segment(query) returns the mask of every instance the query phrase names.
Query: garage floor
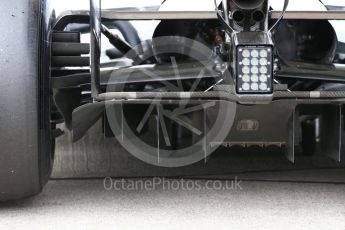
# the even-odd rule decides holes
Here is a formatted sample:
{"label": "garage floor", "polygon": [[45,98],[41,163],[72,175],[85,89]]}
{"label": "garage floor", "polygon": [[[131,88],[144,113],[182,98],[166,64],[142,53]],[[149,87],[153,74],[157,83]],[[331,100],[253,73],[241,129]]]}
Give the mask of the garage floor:
{"label": "garage floor", "polygon": [[[58,139],[53,177],[41,194],[28,200],[0,205],[0,229],[101,229],[105,228],[118,229],[261,229],[274,229],[345,229],[345,171],[344,163],[338,163],[324,157],[309,157],[297,156],[295,164],[288,162],[281,151],[273,150],[251,149],[236,151],[222,148],[206,162],[200,162],[191,166],[175,169],[161,168],[148,165],[136,159],[122,149],[116,141],[103,138],[100,134],[100,127],[96,125],[79,143],[71,144],[69,134]],[[187,182],[198,183],[201,189],[170,188],[159,186],[154,189],[134,189],[122,188],[109,190],[109,180],[104,188],[103,177],[111,176],[117,180],[126,177],[128,182],[152,181],[152,176],[165,177],[168,184],[181,181],[180,177],[193,179]],[[223,188],[235,178],[239,180],[241,189]],[[210,182],[217,182],[217,186],[205,186]],[[143,179],[129,179],[139,177]]]}
{"label": "garage floor", "polygon": [[345,229],[345,185],[329,184],[289,183],[255,182],[241,182],[242,190],[227,191],[214,189],[195,191],[180,190],[176,191],[166,190],[162,188],[151,191],[129,191],[125,190],[115,191],[108,191],[104,189],[103,180],[60,180],[49,182],[43,193],[36,197],[26,201],[5,204],[0,207],[0,229],[102,229],[106,228],[117,229],[263,229]]}

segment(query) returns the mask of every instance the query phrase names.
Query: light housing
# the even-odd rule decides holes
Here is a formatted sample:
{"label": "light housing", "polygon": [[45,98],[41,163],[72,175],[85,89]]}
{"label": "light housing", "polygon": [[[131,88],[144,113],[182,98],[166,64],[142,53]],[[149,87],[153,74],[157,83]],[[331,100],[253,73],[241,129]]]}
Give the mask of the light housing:
{"label": "light housing", "polygon": [[272,41],[268,33],[264,32],[241,32],[234,35],[234,45],[235,49],[233,61],[234,64],[233,69],[234,79],[236,83],[236,92],[239,94],[272,94],[273,90],[273,57],[274,49]]}

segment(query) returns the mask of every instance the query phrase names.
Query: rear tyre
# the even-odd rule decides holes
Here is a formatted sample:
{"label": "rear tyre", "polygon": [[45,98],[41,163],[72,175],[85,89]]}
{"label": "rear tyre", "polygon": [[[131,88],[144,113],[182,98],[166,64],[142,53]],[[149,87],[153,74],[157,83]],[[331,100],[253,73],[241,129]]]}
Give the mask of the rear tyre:
{"label": "rear tyre", "polygon": [[49,64],[49,59],[44,55],[48,55],[49,42],[42,43],[41,41],[48,41],[47,34],[49,26],[44,21],[47,17],[40,12],[46,12],[45,5],[45,0],[18,0],[14,1],[1,1],[0,16],[1,20],[0,29],[3,33],[0,38],[1,49],[0,67],[0,128],[1,132],[0,139],[0,201],[7,201],[20,199],[32,196],[39,193],[49,178],[52,166],[52,156],[50,130],[49,93],[49,72],[46,68]]}

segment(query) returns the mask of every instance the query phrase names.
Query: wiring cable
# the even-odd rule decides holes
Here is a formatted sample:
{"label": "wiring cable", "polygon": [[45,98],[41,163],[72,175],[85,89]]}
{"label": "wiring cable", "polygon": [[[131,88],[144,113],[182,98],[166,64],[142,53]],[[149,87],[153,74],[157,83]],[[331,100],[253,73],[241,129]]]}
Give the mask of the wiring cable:
{"label": "wiring cable", "polygon": [[271,32],[276,28],[283,18],[286,12],[287,8],[289,4],[289,0],[285,0],[282,12],[280,16],[276,21],[271,27],[268,31]]}

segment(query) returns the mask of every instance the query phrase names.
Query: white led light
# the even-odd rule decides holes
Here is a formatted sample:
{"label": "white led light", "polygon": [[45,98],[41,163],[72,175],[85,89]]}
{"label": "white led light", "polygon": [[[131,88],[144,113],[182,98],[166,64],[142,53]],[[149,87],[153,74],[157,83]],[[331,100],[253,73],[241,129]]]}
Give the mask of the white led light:
{"label": "white led light", "polygon": [[268,79],[266,75],[261,75],[260,77],[260,81],[263,82],[267,82]]}
{"label": "white led light", "polygon": [[242,77],[242,81],[245,82],[249,82],[250,80],[250,76],[248,75],[243,75]]}
{"label": "white led light", "polygon": [[251,68],[251,72],[252,74],[256,74],[260,71],[259,70],[258,68],[254,66],[254,67]]}
{"label": "white led light", "polygon": [[251,88],[253,91],[257,91],[259,88],[258,84],[257,83],[253,83],[252,85],[251,83]]}
{"label": "white led light", "polygon": [[242,64],[247,66],[250,65],[250,60],[248,58],[244,58],[242,61]]}
{"label": "white led light", "polygon": [[272,77],[272,49],[268,46],[240,46],[237,48],[238,52],[237,75],[236,84],[237,84],[236,88],[238,93],[247,94],[268,93],[272,92],[273,87],[271,79]]}
{"label": "white led light", "polygon": [[242,56],[246,58],[250,57],[250,51],[246,49],[244,51],[243,49]]}
{"label": "white led light", "polygon": [[252,75],[251,77],[251,81],[254,82],[258,82],[259,79],[258,75]]}
{"label": "white led light", "polygon": [[247,83],[243,83],[242,85],[242,89],[246,91],[248,91],[250,89],[250,85]]}
{"label": "white led light", "polygon": [[265,58],[261,58],[260,61],[260,65],[267,65],[268,63],[267,59]]}
{"label": "white led light", "polygon": [[259,64],[259,60],[257,58],[253,58],[251,61],[251,64],[255,66],[257,66]]}
{"label": "white led light", "polygon": [[260,90],[265,91],[269,88],[268,87],[266,83],[261,83],[259,87],[260,87]]}
{"label": "white led light", "polygon": [[260,53],[260,57],[265,58],[268,56],[268,52],[265,50],[261,50]]}
{"label": "white led light", "polygon": [[252,50],[251,52],[251,56],[255,58],[257,58],[259,56],[259,52],[256,50]]}
{"label": "white led light", "polygon": [[260,73],[263,74],[267,74],[268,71],[267,67],[263,66],[261,67],[260,68]]}
{"label": "white led light", "polygon": [[250,72],[250,68],[247,66],[245,66],[242,68],[242,72],[245,74],[249,74]]}

